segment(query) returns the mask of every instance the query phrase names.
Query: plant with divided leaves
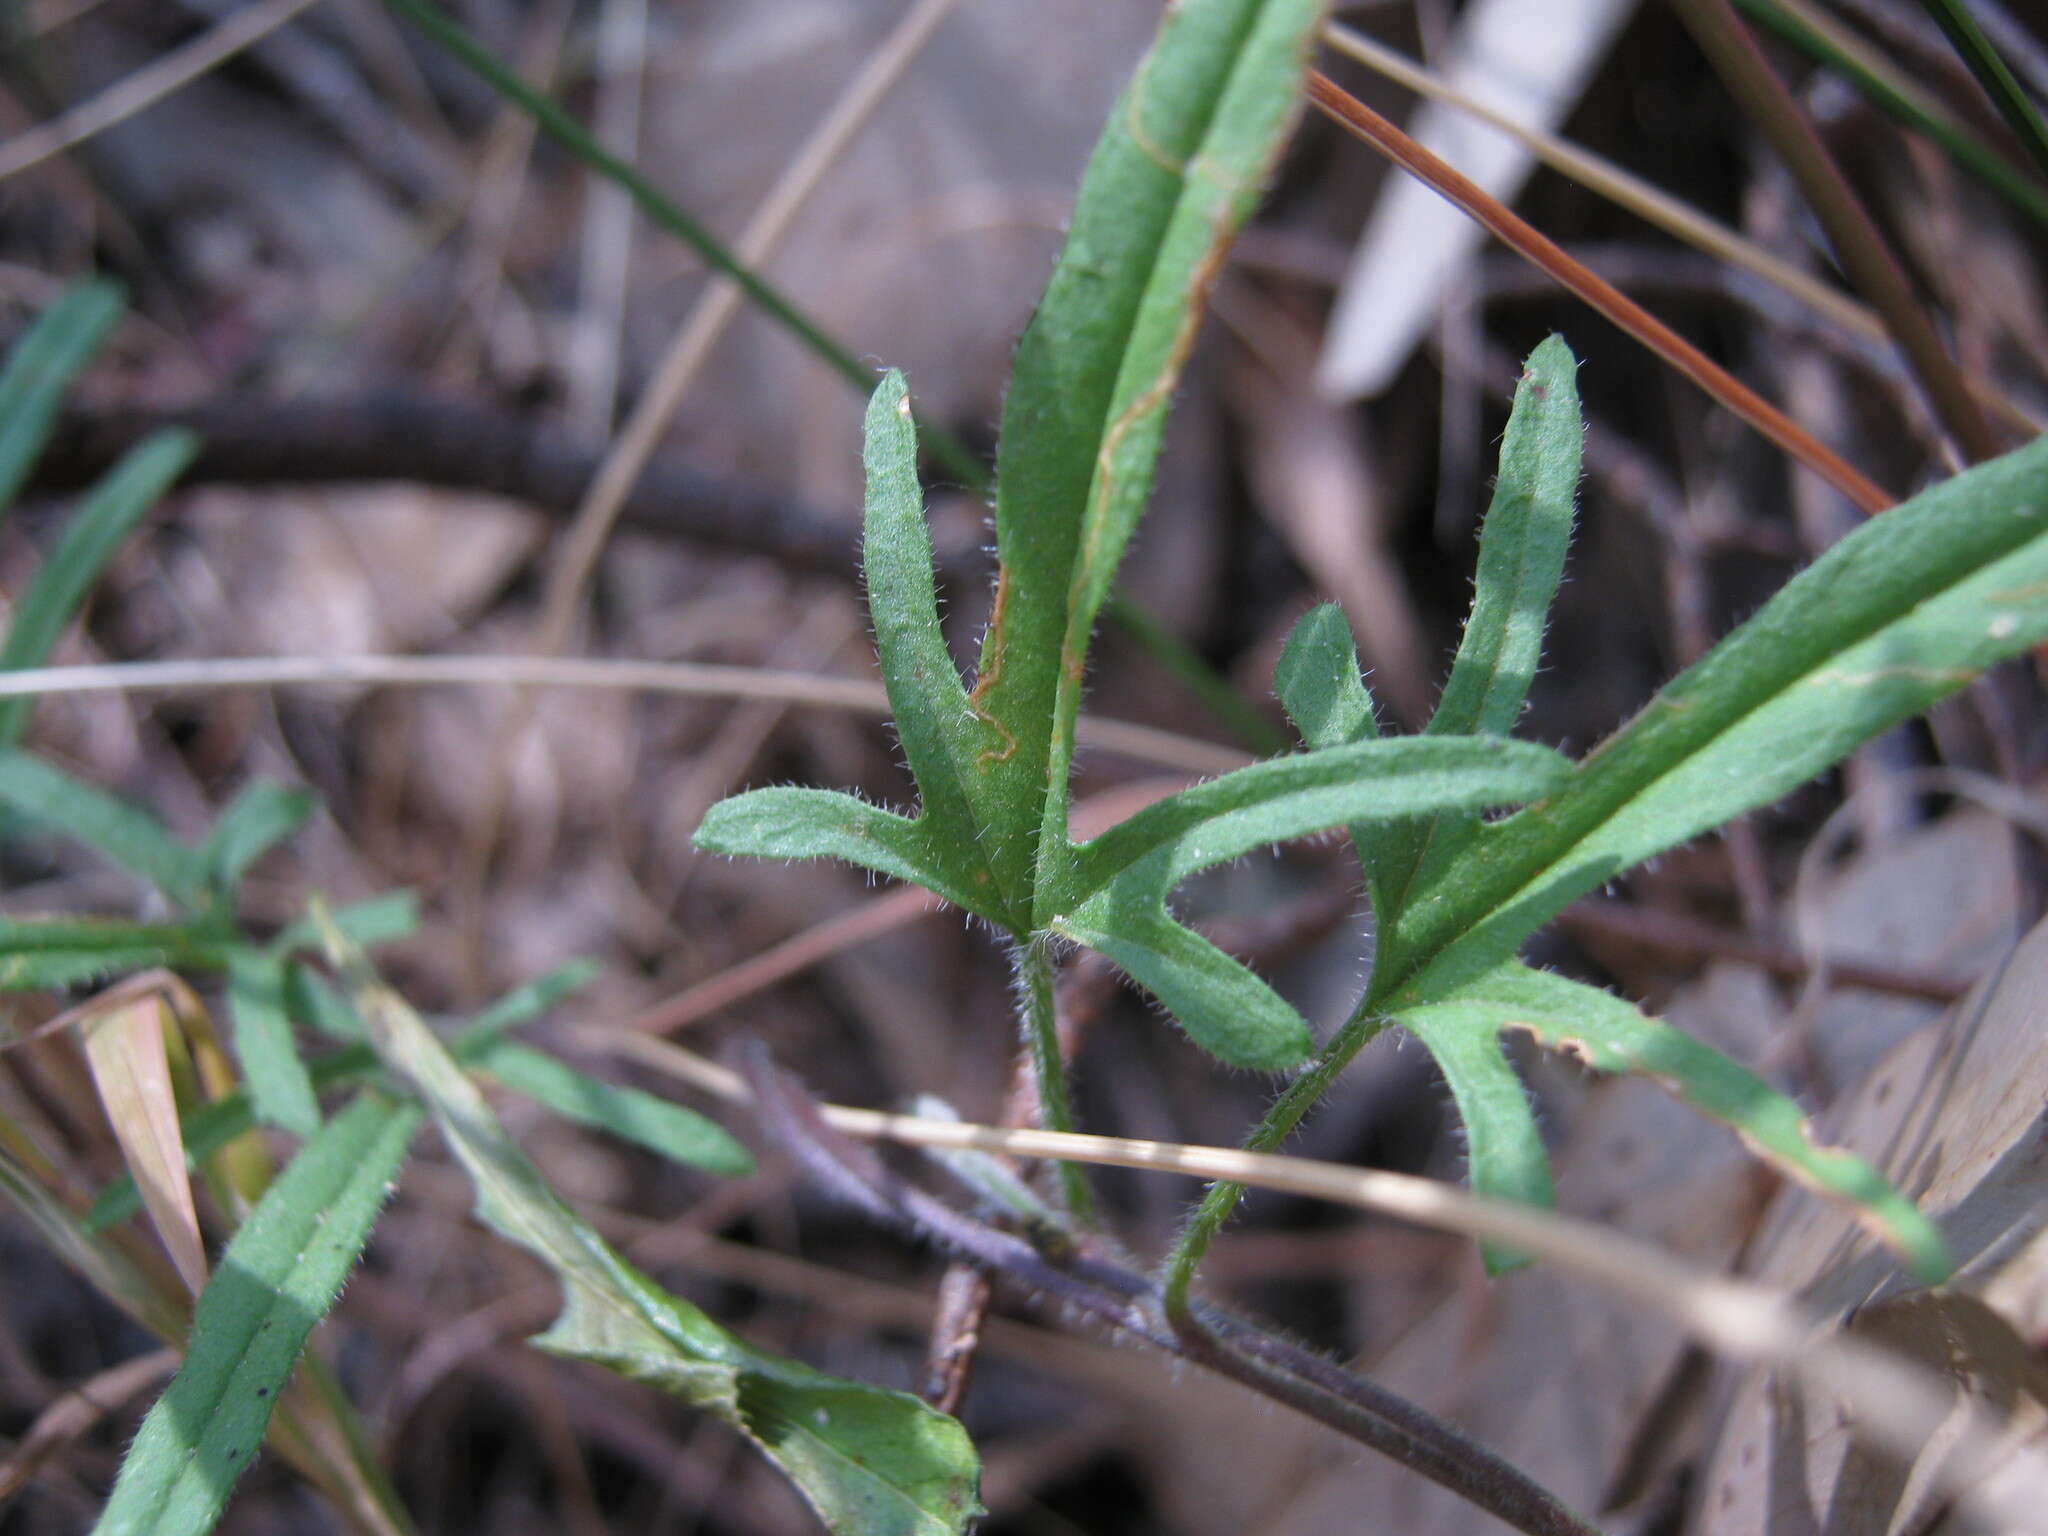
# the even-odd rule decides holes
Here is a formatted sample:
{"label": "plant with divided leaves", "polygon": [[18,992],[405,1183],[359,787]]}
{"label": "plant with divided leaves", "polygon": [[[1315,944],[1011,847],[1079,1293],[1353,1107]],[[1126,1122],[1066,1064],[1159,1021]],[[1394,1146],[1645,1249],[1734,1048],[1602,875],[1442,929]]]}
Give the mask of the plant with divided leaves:
{"label": "plant with divided leaves", "polygon": [[[1059,1129],[1072,1120],[1050,1011],[1054,952],[1064,942],[1098,950],[1154,995],[1192,1040],[1227,1064],[1294,1074],[1248,1145],[1275,1148],[1368,1039],[1391,1027],[1413,1032],[1437,1060],[1467,1127],[1472,1185],[1485,1194],[1542,1204],[1551,1194],[1544,1149],[1501,1037],[1520,1030],[1601,1070],[1643,1072],[1734,1129],[1781,1171],[1857,1206],[1922,1278],[1939,1279],[1949,1262],[1935,1227],[1863,1162],[1815,1143],[1795,1106],[1747,1069],[1608,993],[1521,964],[1519,947],[1568,903],[1639,863],[1786,793],[1866,740],[2048,634],[2048,444],[2038,443],[1945,482],[1845,539],[1583,761],[1514,738],[1570,535],[1581,432],[1572,356],[1553,338],[1527,360],[1484,528],[1472,611],[1436,713],[1418,737],[1382,738],[1342,614],[1323,607],[1301,621],[1280,664],[1276,686],[1307,747],[1186,789],[1085,843],[1070,837],[1068,781],[1090,638],[1146,498],[1165,416],[1209,278],[1284,138],[1320,7],[1308,0],[1202,0],[1175,9],[1091,160],[1063,257],[1019,350],[1003,419],[995,498],[999,580],[974,682],[963,680],[940,633],[905,381],[885,377],[867,410],[865,564],[881,667],[920,806],[908,816],[824,789],[757,789],[713,808],[697,842],[729,855],[846,860],[926,887],[990,924],[1010,947],[1046,1121]],[[1347,826],[1368,877],[1376,931],[1374,971],[1354,1012],[1325,1042],[1266,982],[1173,918],[1172,891],[1191,874],[1267,845]],[[1185,1317],[1195,1265],[1240,1191],[1220,1184],[1192,1218],[1169,1268],[1166,1308]]]}

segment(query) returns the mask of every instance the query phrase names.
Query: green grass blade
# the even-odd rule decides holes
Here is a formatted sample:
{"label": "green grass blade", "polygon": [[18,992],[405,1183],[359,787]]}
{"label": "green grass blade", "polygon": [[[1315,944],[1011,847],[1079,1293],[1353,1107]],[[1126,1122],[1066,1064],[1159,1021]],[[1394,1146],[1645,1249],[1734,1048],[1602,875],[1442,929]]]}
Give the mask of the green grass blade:
{"label": "green grass blade", "polygon": [[223,898],[231,897],[249,867],[266,851],[298,830],[318,805],[317,797],[307,788],[260,781],[248,785],[222,814],[199,851],[210,887]]}
{"label": "green grass blade", "polygon": [[42,313],[11,350],[4,370],[0,370],[0,515],[10,507],[40,454],[70,382],[92,357],[121,313],[125,298],[118,284],[90,278],[71,287]]}
{"label": "green grass blade", "polygon": [[693,836],[697,848],[726,855],[799,860],[834,858],[924,887],[991,922],[1002,923],[1005,917],[991,890],[974,888],[952,878],[946,863],[933,855],[922,827],[909,818],[870,805],[842,792],[778,786],[748,792],[714,804]]}
{"label": "green grass blade", "polygon": [[1376,740],[1256,763],[1161,800],[1077,849],[1072,874],[1054,890],[1055,900],[1076,904],[1115,882],[1140,882],[1162,894],[1192,873],[1264,847],[1356,822],[1406,817],[1437,807],[1484,808],[1527,803],[1555,793],[1570,777],[1570,760],[1537,744],[1486,739],[1405,737]]}
{"label": "green grass blade", "polygon": [[1570,785],[1550,801],[1482,829],[1460,859],[1420,885],[1416,899],[1381,927],[1374,1005],[1390,1011],[1428,1000],[1509,960],[1525,937],[1574,899],[1643,860],[1789,792],[1875,735],[1960,688],[1984,668],[2048,639],[2048,438],[1965,472],[1862,526],[1787,585],[1755,616],[1656,696],[1630,724],[1584,760]]}
{"label": "green grass blade", "polygon": [[641,1090],[602,1082],[538,1050],[515,1042],[501,1041],[479,1052],[475,1064],[493,1078],[567,1119],[607,1133],[686,1166],[731,1178],[753,1172],[754,1158],[729,1132],[705,1116]]}
{"label": "green grass blade", "polygon": [[779,1466],[832,1530],[850,1536],[960,1536],[980,1510],[977,1497],[978,1463],[961,1426],[912,1396],[835,1379],[753,1349],[692,1306],[662,1291],[633,1268],[561,1200],[493,1117],[473,1083],[408,1006],[374,978],[359,954],[342,943],[335,953],[380,1056],[424,1098],[450,1147],[473,1179],[479,1219],[548,1264],[564,1291],[564,1311],[538,1344],[559,1354],[602,1364],[631,1378],[659,1386],[739,1429]]}
{"label": "green grass blade", "polygon": [[186,969],[218,969],[226,963],[228,945],[212,930],[193,924],[146,924],[86,918],[0,918],[0,993],[55,988],[99,980],[113,974],[159,966]]}
{"label": "green grass blade", "polygon": [[1736,0],[1737,5],[1849,82],[1884,111],[1941,147],[1956,163],[2041,225],[2048,226],[2048,188],[1989,144],[1916,84],[1900,75],[1882,55],[1866,51],[1857,40],[1838,35],[1831,20],[1783,5],[1777,0]]}
{"label": "green grass blade", "polygon": [[985,839],[1002,834],[1001,805],[991,798],[980,764],[1005,752],[1004,740],[990,722],[978,716],[946,644],[938,615],[931,546],[917,474],[917,444],[907,388],[901,374],[891,371],[873,394],[865,420],[866,487],[863,562],[881,669],[899,739],[920,792],[919,822],[931,856],[944,860],[953,884],[988,890],[990,904],[1007,909],[1009,931],[1019,935],[1029,926],[1029,890],[1004,888],[983,851]]}
{"label": "green grass blade", "polygon": [[2048,129],[2030,97],[1961,0],[1922,0],[1923,7],[1934,17],[1995,106],[2042,172],[2048,173]]}
{"label": "green grass blade", "polygon": [[[1464,1128],[1470,1187],[1478,1194],[1547,1208],[1554,1196],[1547,1154],[1526,1090],[1503,1054],[1497,1022],[1473,1021],[1467,1016],[1439,1008],[1419,1010],[1396,1019],[1427,1046],[1450,1090]],[[1514,1251],[1487,1244],[1482,1250],[1489,1273],[1498,1274],[1527,1261]]]}
{"label": "green grass blade", "polygon": [[[163,431],[136,446],[90,490],[73,514],[20,602],[0,654],[0,671],[39,667],[114,554],[142,516],[160,499],[197,453],[198,439],[184,431]],[[0,748],[18,745],[36,701],[31,696],[0,700]]]}
{"label": "green grass blade", "polygon": [[997,480],[998,590],[976,682],[977,703],[1015,748],[986,769],[1014,820],[991,853],[1005,889],[1030,888],[1043,841],[1055,862],[1064,848],[1067,767],[1089,635],[1149,488],[1166,406],[1194,332],[1208,278],[1257,195],[1295,109],[1303,65],[1322,7],[1311,0],[1190,0],[1172,8],[1090,159],[1060,262],[1019,349],[1004,412]]}
{"label": "green grass blade", "polygon": [[1399,1021],[1429,1039],[1449,1035],[1493,1037],[1500,1030],[1524,1030],[1539,1042],[1600,1071],[1645,1074],[1702,1113],[1730,1125],[1754,1153],[1799,1183],[1853,1205],[1926,1283],[1940,1283],[1952,1270],[1946,1246],[1936,1225],[1864,1161],[1846,1152],[1818,1145],[1796,1105],[1729,1058],[1602,990],[1517,964],[1492,972],[1439,1002],[1401,1014]]}
{"label": "green grass blade", "polygon": [[286,962],[267,952],[239,949],[230,956],[227,996],[234,1027],[234,1046],[258,1121],[283,1128],[301,1137],[310,1137],[320,1125],[320,1114],[310,1075],[293,1039],[285,986]]}
{"label": "green grass blade", "polygon": [[1449,679],[1427,729],[1428,734],[1509,736],[1522,713],[1539,661],[1548,613],[1560,583],[1572,529],[1583,434],[1573,356],[1561,338],[1552,335],[1530,354],[1519,382],[1501,451],[1495,491],[1481,530],[1474,600]]}
{"label": "green grass blade", "polygon": [[308,1332],[330,1306],[356,1260],[387,1195],[420,1117],[417,1108],[366,1092],[311,1139],[265,1194],[228,1246],[197,1306],[183,1367],[147,1416],[129,1451],[94,1536],[200,1536],[214,1526],[234,1484],[260,1443]]}
{"label": "green grass blade", "polygon": [[189,911],[203,910],[210,900],[202,860],[177,841],[147,812],[68,776],[40,759],[19,750],[0,749],[0,805],[47,831],[59,833],[92,848],[123,867],[151,881],[172,903]]}

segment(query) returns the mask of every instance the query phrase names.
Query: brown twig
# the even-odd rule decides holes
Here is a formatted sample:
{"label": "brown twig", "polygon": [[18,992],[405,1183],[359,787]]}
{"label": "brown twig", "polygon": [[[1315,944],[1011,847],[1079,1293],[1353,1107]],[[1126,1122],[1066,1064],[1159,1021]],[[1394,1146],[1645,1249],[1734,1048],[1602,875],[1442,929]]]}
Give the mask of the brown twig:
{"label": "brown twig", "polygon": [[1325,114],[1453,202],[1514,250],[1556,277],[1558,281],[1799,462],[1804,464],[1872,515],[1890,506],[1894,499],[1772,405],[1443,160],[1317,71],[1308,77],[1309,99]]}

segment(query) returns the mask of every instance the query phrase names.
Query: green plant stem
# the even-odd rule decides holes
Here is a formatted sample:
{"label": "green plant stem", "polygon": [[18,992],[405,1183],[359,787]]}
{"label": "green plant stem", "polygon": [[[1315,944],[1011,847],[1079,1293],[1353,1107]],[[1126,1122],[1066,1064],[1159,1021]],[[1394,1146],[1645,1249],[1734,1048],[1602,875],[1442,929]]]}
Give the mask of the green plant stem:
{"label": "green plant stem", "polygon": [[1913,371],[1931,408],[1974,463],[1996,456],[2001,448],[1888,245],[1811,124],[1727,0],[1677,0],[1678,12],[1734,98],[1765,135],[1793,175],[1823,228],[1839,263],[1880,316]]}
{"label": "green plant stem", "polygon": [[[1026,1045],[1031,1057],[1041,1122],[1049,1130],[1072,1130],[1075,1126],[1058,1032],[1050,935],[1041,934],[1018,946],[1015,955],[1018,997]],[[1070,1215],[1083,1224],[1092,1222],[1094,1205],[1085,1171],[1079,1163],[1063,1162],[1059,1170]]]}
{"label": "green plant stem", "polygon": [[1956,49],[2035,162],[2044,172],[2048,172],[2048,129],[2027,94],[1965,5],[1955,0],[1922,0],[1923,7],[1940,25]]}
{"label": "green plant stem", "polygon": [[[1386,1022],[1374,1009],[1376,990],[1365,1000],[1319,1054],[1281,1094],[1242,1145],[1252,1152],[1272,1152],[1282,1144],[1359,1051],[1384,1029]],[[1208,1247],[1245,1192],[1242,1184],[1219,1182],[1211,1185],[1180,1235],[1169,1258],[1163,1290],[1164,1308],[1177,1327],[1192,1316],[1189,1291],[1196,1271]]]}

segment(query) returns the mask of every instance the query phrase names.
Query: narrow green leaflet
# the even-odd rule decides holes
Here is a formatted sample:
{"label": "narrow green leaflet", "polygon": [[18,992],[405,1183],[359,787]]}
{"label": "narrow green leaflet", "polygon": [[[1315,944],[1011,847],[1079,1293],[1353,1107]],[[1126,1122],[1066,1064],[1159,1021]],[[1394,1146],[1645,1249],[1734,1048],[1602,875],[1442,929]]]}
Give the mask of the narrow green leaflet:
{"label": "narrow green leaflet", "polygon": [[[1561,338],[1552,335],[1529,355],[1517,388],[1501,450],[1495,492],[1481,528],[1473,602],[1451,672],[1425,734],[1509,736],[1522,713],[1539,661],[1548,614],[1559,586],[1571,535],[1583,437],[1574,358]],[[1456,860],[1479,827],[1478,818],[1446,810],[1376,834],[1359,849],[1370,870],[1375,909],[1384,924],[1405,905],[1425,861],[1438,868]]]}
{"label": "narrow green leaflet", "polygon": [[234,1047],[258,1120],[306,1138],[319,1127],[320,1113],[308,1069],[295,1044],[285,990],[286,962],[267,952],[237,949],[229,956],[228,1002],[233,1021]]}
{"label": "narrow green leaflet", "polygon": [[265,852],[298,830],[317,808],[317,797],[307,788],[259,781],[246,787],[221,815],[199,852],[209,885],[220,897],[230,897],[248,868]]}
{"label": "narrow green leaflet", "polygon": [[71,777],[38,758],[18,750],[0,749],[0,805],[30,820],[44,830],[62,834],[95,849],[118,864],[151,881],[174,905],[197,913],[209,904],[203,862],[193,851],[180,844],[148,812]]}
{"label": "narrow green leaflet", "polygon": [[1729,1124],[1754,1153],[1788,1176],[1820,1192],[1851,1203],[1926,1283],[1940,1283],[1952,1270],[1946,1246],[1936,1226],[1868,1164],[1847,1152],[1818,1145],[1797,1106],[1738,1063],[1602,990],[1516,963],[1492,971],[1436,1002],[1401,1012],[1399,1022],[1431,1041],[1493,1042],[1502,1030],[1517,1030],[1600,1071],[1645,1074],[1703,1113]]}
{"label": "narrow green leaflet", "polygon": [[1577,897],[1649,857],[1787,793],[1878,733],[1960,688],[1984,668],[2048,640],[2048,438],[1944,482],[1859,528],[1781,590],[1759,613],[1658,694],[1629,725],[1586,758],[1563,794],[1481,830],[1456,864],[1426,872],[1413,900],[1383,923],[1374,1001],[1387,1012],[1431,1000],[1508,960],[1528,934]]}
{"label": "narrow green leaflet", "polygon": [[694,836],[696,847],[719,854],[799,860],[834,858],[921,886],[992,922],[1002,923],[1005,916],[992,891],[955,880],[949,872],[952,861],[934,853],[921,823],[839,792],[795,787],[777,787],[752,791],[721,801],[709,810]]}
{"label": "narrow green leaflet", "polygon": [[[565,962],[531,981],[514,988],[479,1012],[463,1029],[456,1046],[458,1055],[473,1047],[480,1049],[505,1031],[535,1019],[558,1002],[586,986],[600,974],[599,964],[586,958]],[[363,940],[347,935],[364,948]]]}
{"label": "narrow green leaflet", "polygon": [[1516,742],[1410,738],[1372,741],[1257,763],[1159,802],[1076,850],[1076,859],[1058,888],[1051,930],[1104,953],[1157,997],[1198,1044],[1232,1065],[1274,1071],[1298,1064],[1313,1048],[1309,1029],[1298,1013],[1244,966],[1172,919],[1164,906],[1174,887],[1190,875],[1259,848],[1347,824],[1413,816],[1423,809],[1446,806],[1476,809],[1535,800],[1566,781],[1571,764],[1547,748]]}
{"label": "narrow green leaflet", "polygon": [[1474,599],[1449,679],[1426,730],[1430,734],[1510,735],[1521,714],[1539,662],[1549,610],[1560,583],[1572,529],[1583,433],[1576,381],[1576,361],[1561,337],[1550,336],[1529,355],[1518,385],[1501,450],[1495,492],[1481,528]]}
{"label": "narrow green leaflet", "polygon": [[411,1009],[374,977],[358,952],[341,941],[333,946],[379,1054],[425,1099],[445,1138],[475,1182],[479,1218],[534,1254],[553,1270],[565,1293],[564,1313],[537,1343],[553,1352],[602,1364],[630,1378],[661,1387],[714,1414],[745,1434],[788,1475],[830,1529],[848,1536],[958,1536],[981,1511],[977,1496],[979,1469],[971,1444],[958,1423],[909,1395],[842,1381],[753,1349],[688,1304],[662,1291],[628,1264],[565,1204],[497,1123],[473,1083]]}
{"label": "narrow green leaflet", "polygon": [[1342,609],[1335,603],[1323,603],[1304,614],[1291,631],[1275,671],[1275,692],[1306,746],[1313,751],[1375,739],[1379,736],[1375,705],[1363,682],[1354,638]]}
{"label": "narrow green leaflet", "polygon": [[540,1051],[515,1042],[502,1041],[483,1050],[475,1060],[479,1069],[565,1118],[625,1140],[681,1164],[724,1176],[742,1176],[753,1172],[754,1162],[747,1150],[722,1127],[701,1114],[641,1090],[605,1083]]}
{"label": "narrow green leaflet", "polygon": [[7,511],[32,469],[45,442],[69,383],[92,357],[120,315],[125,300],[118,284],[88,279],[73,286],[45,310],[11,350],[4,370],[0,370],[0,513]]}
{"label": "narrow green leaflet", "polygon": [[[0,655],[0,671],[39,666],[119,547],[140,519],[164,494],[197,453],[197,438],[184,431],[163,431],[136,446],[88,492],[74,512],[19,603]],[[0,746],[11,747],[19,743],[36,700],[31,697],[0,699]]]}
{"label": "narrow green leaflet", "polygon": [[271,1185],[224,1252],[195,1312],[184,1365],[146,1418],[127,1456],[94,1536],[199,1536],[213,1528],[238,1477],[259,1446],[310,1328],[325,1314],[358,1257],[404,1157],[420,1111],[376,1092],[365,1092],[324,1127]]}
{"label": "narrow green leaflet", "polygon": [[916,473],[917,439],[906,385],[900,373],[890,372],[871,397],[865,428],[866,485],[863,563],[880,664],[897,732],[921,796],[919,822],[932,855],[945,863],[948,879],[964,888],[988,891],[985,901],[1005,911],[1004,927],[1019,935],[1029,926],[1028,888],[1006,889],[996,878],[983,840],[1002,833],[1001,806],[992,800],[982,767],[1005,750],[1001,736],[976,714],[941,630],[933,577],[933,555]]}
{"label": "narrow green leaflet", "polygon": [[[1059,264],[1018,352],[1004,411],[997,478],[998,589],[972,699],[978,716],[1001,740],[1000,752],[980,765],[1004,811],[990,855],[1003,890],[1033,889],[1032,865],[1059,856],[1064,844],[1068,769],[1089,635],[1147,495],[1166,409],[1198,321],[1208,281],[1266,179],[1298,104],[1300,79],[1322,7],[1317,0],[1189,0],[1166,11],[1157,39],[1113,114],[1088,166]],[[1041,891],[1034,927],[1050,916]]]}

